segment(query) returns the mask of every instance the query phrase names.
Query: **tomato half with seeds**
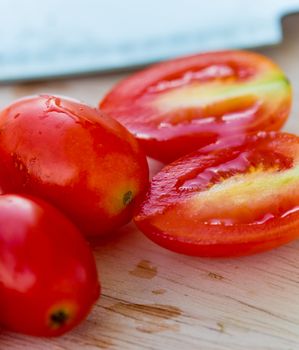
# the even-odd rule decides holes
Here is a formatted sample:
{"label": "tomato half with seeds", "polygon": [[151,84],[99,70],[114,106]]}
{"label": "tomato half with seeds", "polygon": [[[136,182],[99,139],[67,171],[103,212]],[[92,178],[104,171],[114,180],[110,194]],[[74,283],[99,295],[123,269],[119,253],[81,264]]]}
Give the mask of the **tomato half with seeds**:
{"label": "tomato half with seeds", "polygon": [[65,213],[68,217],[72,219],[87,237],[98,237],[114,230],[126,223],[132,218],[135,203],[145,190],[148,184],[148,167],[146,158],[134,137],[121,125],[116,121],[104,115],[97,110],[75,100],[49,95],[40,95],[26,98],[16,101],[6,108],[0,114],[0,182],[4,193],[26,193],[45,199]]}
{"label": "tomato half with seeds", "polygon": [[245,137],[243,144],[235,147],[228,147],[205,153],[198,151],[183,157],[165,167],[153,179],[150,189],[135,218],[136,224],[150,239],[164,247],[180,253],[199,256],[240,256],[264,251],[278,246],[299,237],[299,137],[287,133],[262,132]]}
{"label": "tomato half with seeds", "polygon": [[95,262],[90,248],[76,227],[56,209],[40,199],[15,195],[1,195],[0,201],[0,326],[9,330],[37,336],[57,336],[70,330],[86,317],[99,295],[100,289]]}
{"label": "tomato half with seeds", "polygon": [[127,127],[139,140],[148,155],[163,162],[168,162],[199,148],[215,142],[220,138],[242,133],[278,130],[282,127],[290,111],[291,99],[291,88],[289,82],[280,68],[269,59],[256,53],[243,51],[225,51],[205,53],[164,62],[153,66],[129,77],[121,82],[109,92],[100,104],[100,108]]}

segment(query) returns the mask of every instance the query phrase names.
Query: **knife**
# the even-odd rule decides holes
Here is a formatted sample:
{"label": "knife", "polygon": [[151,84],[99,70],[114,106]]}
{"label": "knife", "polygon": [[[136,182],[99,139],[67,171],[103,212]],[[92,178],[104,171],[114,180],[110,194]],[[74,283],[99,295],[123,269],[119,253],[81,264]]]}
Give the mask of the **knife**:
{"label": "knife", "polygon": [[205,2],[196,0],[122,0],[53,0],[49,1],[31,0],[7,0],[0,3],[0,82],[41,79],[95,72],[103,72],[118,69],[125,69],[148,64],[176,56],[203,51],[231,48],[249,48],[280,43],[282,39],[281,18],[290,13],[299,11],[299,0],[253,0],[249,2],[238,0],[210,0]]}

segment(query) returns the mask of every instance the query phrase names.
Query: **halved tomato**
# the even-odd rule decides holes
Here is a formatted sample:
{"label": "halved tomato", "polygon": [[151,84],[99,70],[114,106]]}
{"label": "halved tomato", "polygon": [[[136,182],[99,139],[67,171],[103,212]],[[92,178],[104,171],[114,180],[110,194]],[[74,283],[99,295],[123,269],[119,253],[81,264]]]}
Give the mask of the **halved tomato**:
{"label": "halved tomato", "polygon": [[215,142],[220,138],[236,134],[260,131],[279,130],[289,114],[291,102],[291,90],[290,85],[284,74],[279,67],[266,57],[255,53],[242,51],[227,51],[223,52],[214,52],[181,58],[155,65],[132,76],[119,83],[116,87],[112,89],[100,104],[100,108],[126,126],[140,141],[148,155],[164,162],[168,162],[199,148]]}
{"label": "halved tomato", "polygon": [[190,255],[205,256],[234,256],[245,255],[271,249],[299,237],[299,137],[287,133],[262,132],[246,137],[242,145],[220,149],[204,154],[200,150],[186,156],[167,166],[153,178],[151,187],[135,218],[136,225],[151,239],[162,246],[174,251]]}

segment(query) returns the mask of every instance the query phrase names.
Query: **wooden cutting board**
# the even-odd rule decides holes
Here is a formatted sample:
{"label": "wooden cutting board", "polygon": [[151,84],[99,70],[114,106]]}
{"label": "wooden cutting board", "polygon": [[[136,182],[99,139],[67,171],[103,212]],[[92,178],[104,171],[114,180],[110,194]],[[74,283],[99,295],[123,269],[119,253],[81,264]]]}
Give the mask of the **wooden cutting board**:
{"label": "wooden cutting board", "polygon": [[[85,322],[67,335],[53,339],[39,339],[0,331],[0,350],[35,350],[158,349],[240,350],[259,349],[295,350],[299,348],[299,241],[266,253],[249,257],[233,259],[206,259],[183,256],[164,250],[147,239],[131,224],[121,229],[116,239],[94,249],[103,289],[102,296]],[[70,80],[0,87],[0,107],[19,97],[30,94],[45,92],[72,96],[95,105],[103,94],[117,81],[125,75],[117,74]],[[292,16],[284,22],[285,40],[280,46],[259,51],[275,59],[286,71],[294,87],[294,108],[285,130],[299,133],[299,60],[299,16]],[[152,173],[161,166],[156,162],[151,162]]]}

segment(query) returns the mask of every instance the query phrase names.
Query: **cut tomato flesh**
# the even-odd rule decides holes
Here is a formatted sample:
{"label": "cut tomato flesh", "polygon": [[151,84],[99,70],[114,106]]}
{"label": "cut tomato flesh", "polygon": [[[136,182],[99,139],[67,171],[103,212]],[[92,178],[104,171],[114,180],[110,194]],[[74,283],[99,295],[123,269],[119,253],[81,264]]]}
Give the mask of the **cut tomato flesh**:
{"label": "cut tomato flesh", "polygon": [[135,218],[136,225],[152,239],[163,246],[187,254],[217,256],[242,255],[274,247],[298,237],[299,233],[299,137],[285,133],[262,132],[245,137],[241,145],[217,149],[209,153],[204,153],[200,150],[184,157],[167,166],[154,177],[147,196]]}
{"label": "cut tomato flesh", "polygon": [[156,65],[132,76],[117,85],[104,99],[100,104],[100,108],[126,126],[140,141],[148,155],[165,162],[168,162],[197,149],[215,142],[221,138],[229,136],[235,133],[245,133],[263,130],[279,130],[285,121],[289,113],[291,101],[291,89],[288,81],[282,71],[275,64],[265,57],[254,53],[238,51],[227,51],[203,54],[182,58]]}

